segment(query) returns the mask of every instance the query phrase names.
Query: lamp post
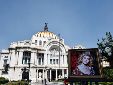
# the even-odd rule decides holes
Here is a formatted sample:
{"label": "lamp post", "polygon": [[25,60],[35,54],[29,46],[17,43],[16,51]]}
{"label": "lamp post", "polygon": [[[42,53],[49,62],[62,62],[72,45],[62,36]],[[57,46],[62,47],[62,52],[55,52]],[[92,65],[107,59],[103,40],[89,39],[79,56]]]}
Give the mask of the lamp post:
{"label": "lamp post", "polygon": [[51,80],[51,72],[52,68],[50,66],[49,71],[49,83]]}
{"label": "lamp post", "polygon": [[37,81],[37,71],[38,73],[37,65],[33,64],[36,66],[36,83]]}
{"label": "lamp post", "polygon": [[[32,63],[28,62],[28,66],[29,70],[28,71],[30,76],[30,64]],[[30,82],[29,78],[28,77],[28,82]]]}
{"label": "lamp post", "polygon": [[45,67],[44,71],[45,69],[44,74],[44,85],[48,85],[46,83],[46,70],[47,66],[45,66]]}
{"label": "lamp post", "polygon": [[37,76],[38,78],[37,74],[38,70],[37,68],[38,66],[36,64],[32,63],[29,62],[28,64],[29,72],[30,70],[31,64],[35,66],[36,66],[36,83],[37,81]]}
{"label": "lamp post", "polygon": [[29,73],[30,73],[30,69],[31,65],[32,64],[36,66],[36,83],[37,81],[37,73],[38,69],[37,71],[37,65],[33,63],[28,62]]}

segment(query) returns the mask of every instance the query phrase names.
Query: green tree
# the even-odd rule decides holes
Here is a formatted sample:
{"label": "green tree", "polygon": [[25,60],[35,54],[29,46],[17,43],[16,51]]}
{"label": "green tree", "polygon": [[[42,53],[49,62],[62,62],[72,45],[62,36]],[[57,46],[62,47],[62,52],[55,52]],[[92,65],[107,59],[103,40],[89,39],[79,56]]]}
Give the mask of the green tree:
{"label": "green tree", "polygon": [[97,45],[98,45],[99,51],[102,56],[102,58],[109,62],[110,63],[110,67],[112,67],[113,69],[113,38],[110,32],[106,32],[106,34],[105,38],[102,38],[101,42],[99,39]]}

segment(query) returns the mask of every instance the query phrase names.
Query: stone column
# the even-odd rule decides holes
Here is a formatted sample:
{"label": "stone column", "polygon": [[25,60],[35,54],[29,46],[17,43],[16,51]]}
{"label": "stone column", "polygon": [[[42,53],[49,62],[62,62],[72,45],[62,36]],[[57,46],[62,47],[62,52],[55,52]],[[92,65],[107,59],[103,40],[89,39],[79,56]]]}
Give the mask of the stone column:
{"label": "stone column", "polygon": [[18,65],[18,56],[19,58],[18,53],[20,52],[16,51],[15,54],[16,52],[15,57],[16,59],[15,64]]}
{"label": "stone column", "polygon": [[64,61],[63,58],[64,60],[64,55],[62,55],[62,65],[64,65]]}
{"label": "stone column", "polygon": [[18,65],[22,65],[23,53],[23,51],[19,51],[18,63]]}
{"label": "stone column", "polygon": [[35,64],[38,65],[38,61],[37,52],[35,54]]}
{"label": "stone column", "polygon": [[45,77],[47,81],[47,74],[48,70],[46,68],[45,73]]}
{"label": "stone column", "polygon": [[45,77],[44,73],[45,74],[44,69],[43,68],[43,75],[42,73],[43,77],[43,81]]}
{"label": "stone column", "polygon": [[64,69],[62,69],[62,78],[64,78]]}
{"label": "stone column", "polygon": [[67,55],[64,55],[64,64],[67,65]]}
{"label": "stone column", "polygon": [[60,55],[60,67],[62,67],[63,62],[62,55]]}
{"label": "stone column", "polygon": [[34,52],[31,52],[31,62],[29,63],[34,63]]}
{"label": "stone column", "polygon": [[18,50],[16,55],[17,57],[17,66],[19,62],[19,52]]}
{"label": "stone column", "polygon": [[36,52],[34,52],[34,62],[35,66],[37,63],[37,59]]}
{"label": "stone column", "polygon": [[44,65],[47,65],[47,60],[48,62],[47,58],[47,54],[45,52],[44,54],[44,58],[43,62],[44,60]]}
{"label": "stone column", "polygon": [[0,69],[0,78],[2,74],[2,72],[1,67]]}
{"label": "stone column", "polygon": [[47,64],[49,64],[48,61],[48,53],[47,56]]}
{"label": "stone column", "polygon": [[50,64],[50,54],[48,54],[48,64]]}
{"label": "stone column", "polygon": [[68,69],[66,69],[67,73],[66,71],[67,74],[67,78],[68,76]]}
{"label": "stone column", "polygon": [[12,50],[11,59],[10,63],[10,67],[14,67],[16,63],[17,62],[13,62],[16,61],[15,52],[15,50]]}
{"label": "stone column", "polygon": [[50,82],[51,80],[51,68],[50,70]]}
{"label": "stone column", "polygon": [[36,64],[39,65],[39,58],[37,58],[37,60]]}
{"label": "stone column", "polygon": [[56,71],[56,80],[58,80],[57,75],[57,68]]}
{"label": "stone column", "polygon": [[9,66],[11,62],[12,52],[12,51],[10,51],[9,56]]}
{"label": "stone column", "polygon": [[36,82],[38,82],[38,69],[36,67]]}
{"label": "stone column", "polygon": [[42,65],[44,65],[44,57],[42,57]]}
{"label": "stone column", "polygon": [[41,58],[41,66],[42,64],[42,56]]}

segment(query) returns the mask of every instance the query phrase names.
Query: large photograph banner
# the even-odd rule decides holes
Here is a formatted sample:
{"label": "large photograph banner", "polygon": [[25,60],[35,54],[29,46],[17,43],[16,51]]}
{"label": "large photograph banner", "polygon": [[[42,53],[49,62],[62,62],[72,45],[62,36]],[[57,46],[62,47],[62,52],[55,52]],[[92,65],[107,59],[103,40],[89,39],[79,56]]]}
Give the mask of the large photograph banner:
{"label": "large photograph banner", "polygon": [[98,77],[102,76],[101,71],[102,67],[100,61],[99,53],[97,48],[94,48],[90,49],[73,49],[69,50],[68,54],[69,53],[68,57],[69,59],[68,58],[69,62],[69,77]]}

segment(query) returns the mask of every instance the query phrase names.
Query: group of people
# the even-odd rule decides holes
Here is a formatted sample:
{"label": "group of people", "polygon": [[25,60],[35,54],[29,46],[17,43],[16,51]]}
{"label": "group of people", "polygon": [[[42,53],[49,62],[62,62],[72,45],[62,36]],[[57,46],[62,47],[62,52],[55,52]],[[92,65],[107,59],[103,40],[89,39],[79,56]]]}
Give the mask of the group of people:
{"label": "group of people", "polygon": [[92,68],[93,61],[92,63],[93,60],[92,55],[91,57],[90,52],[85,52],[83,53],[79,56],[77,65],[75,69],[73,71],[73,75],[78,75],[76,76],[83,75],[95,75],[95,72],[93,66]]}

